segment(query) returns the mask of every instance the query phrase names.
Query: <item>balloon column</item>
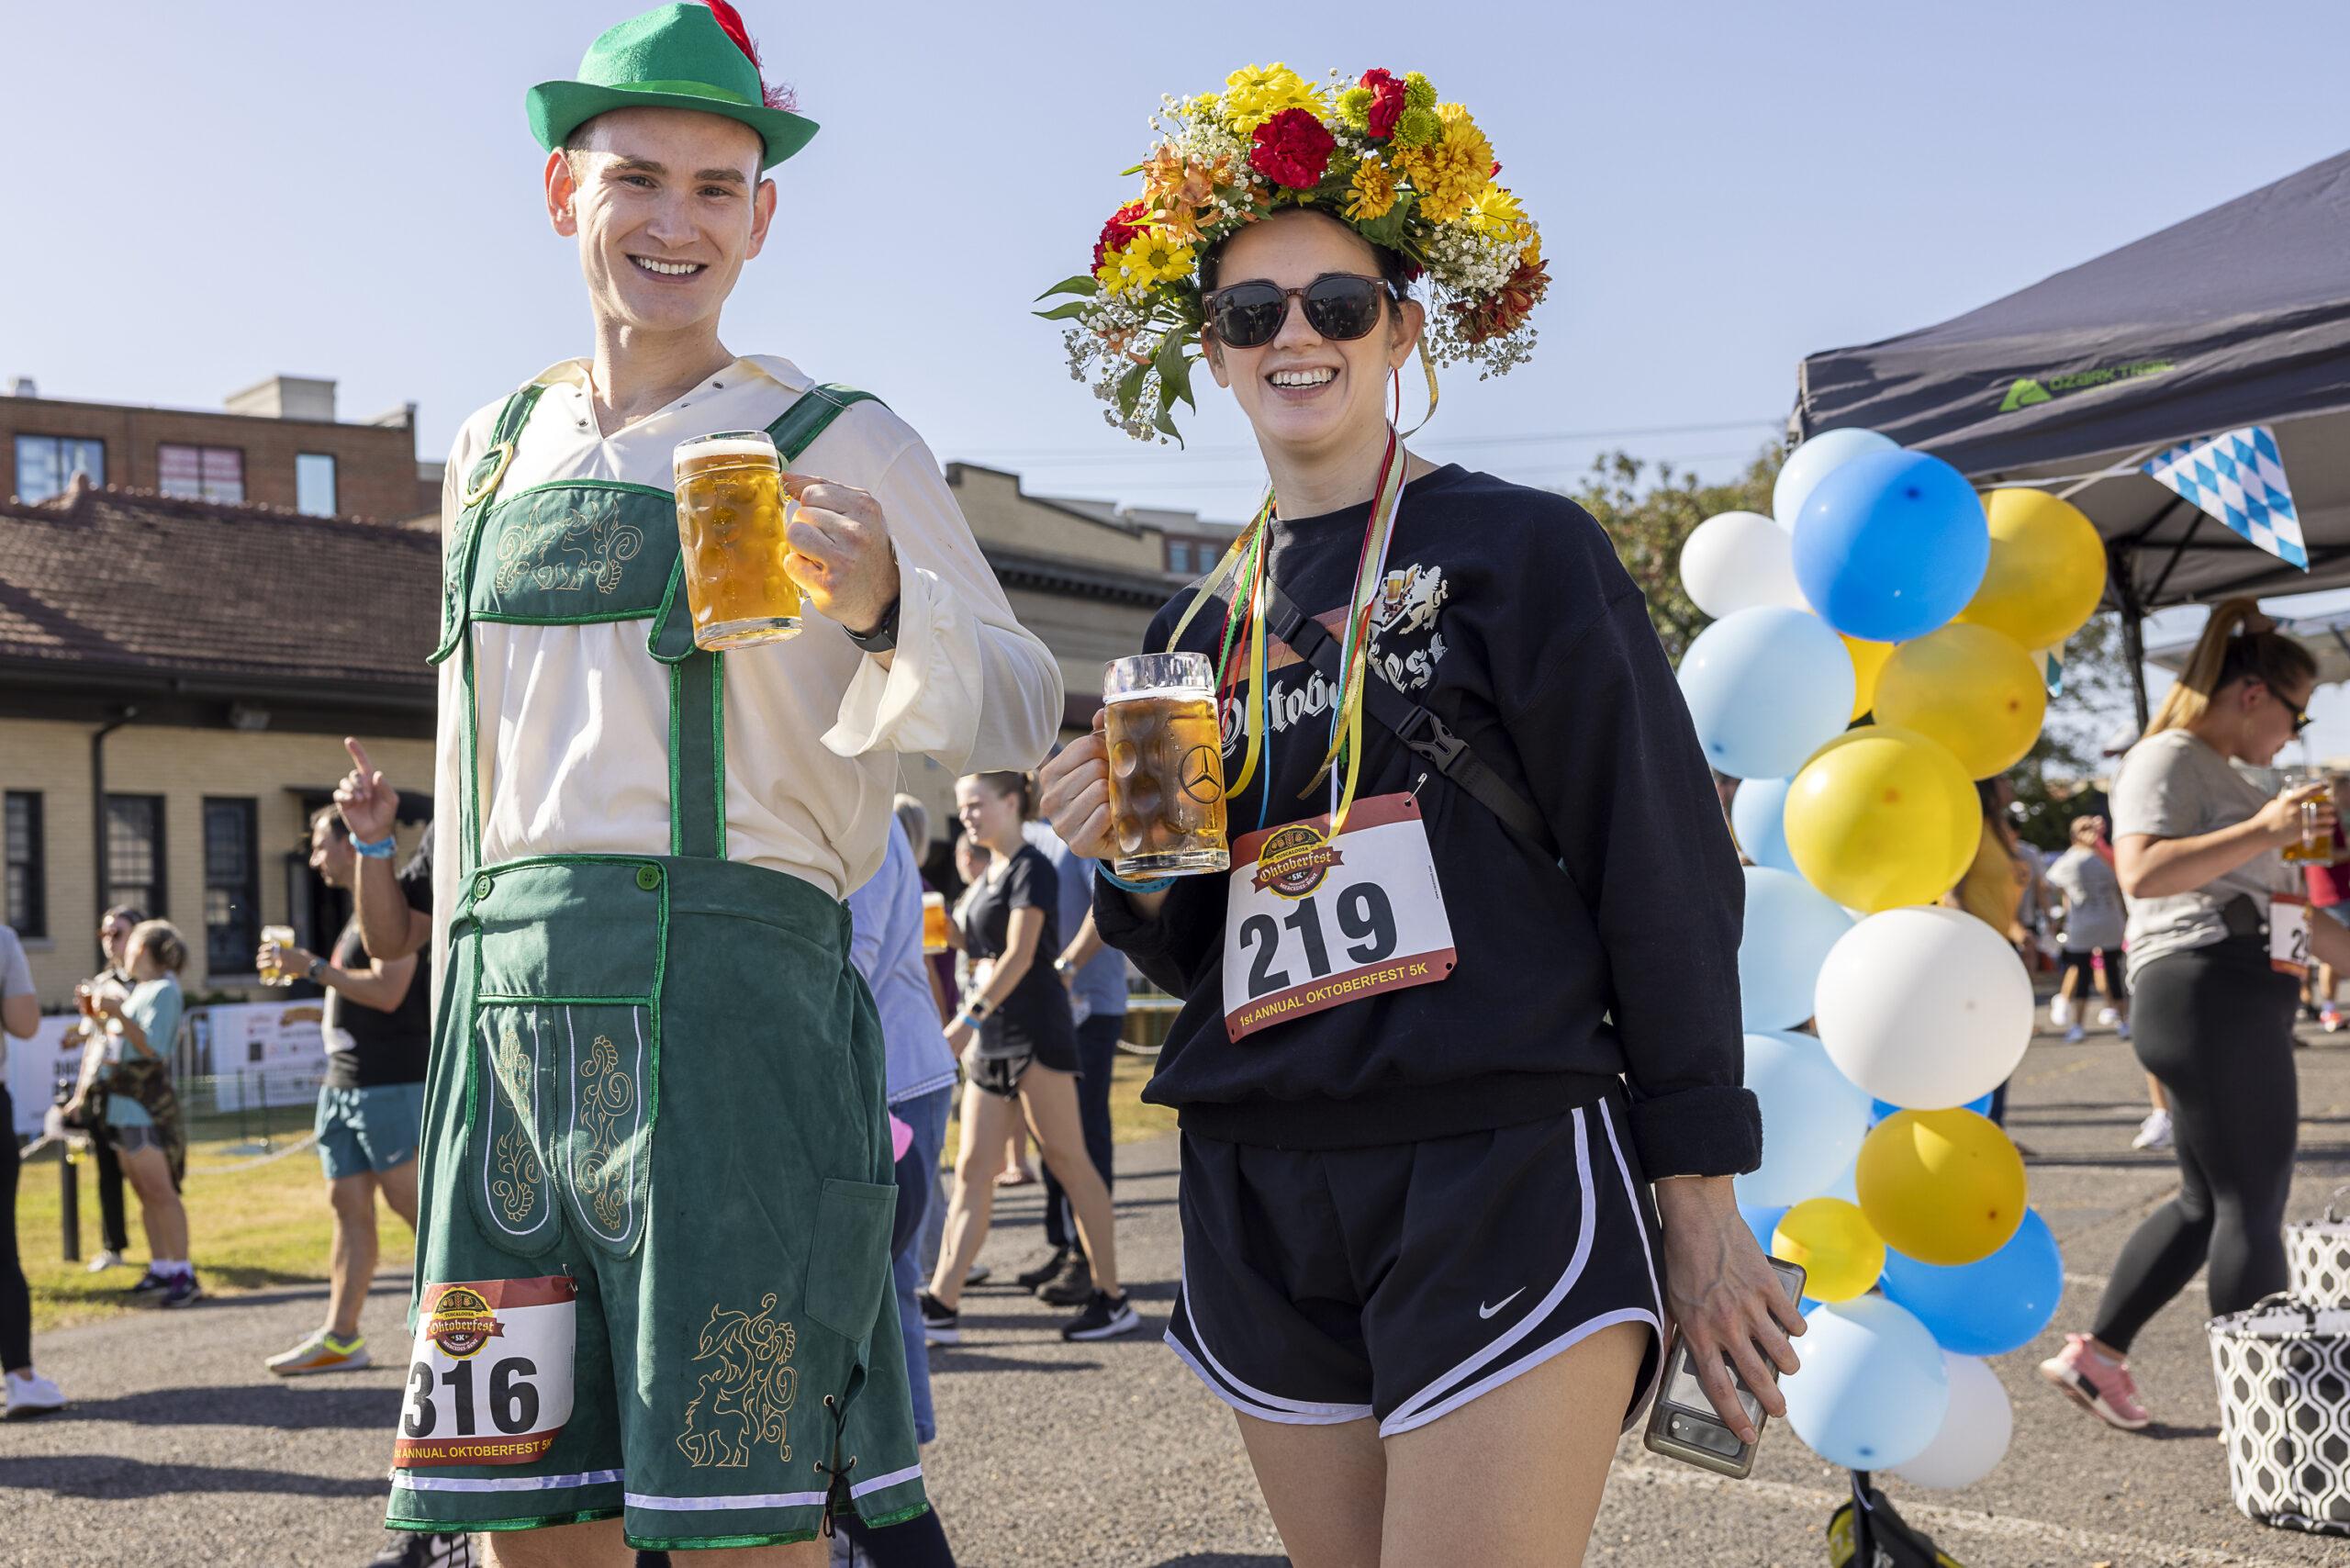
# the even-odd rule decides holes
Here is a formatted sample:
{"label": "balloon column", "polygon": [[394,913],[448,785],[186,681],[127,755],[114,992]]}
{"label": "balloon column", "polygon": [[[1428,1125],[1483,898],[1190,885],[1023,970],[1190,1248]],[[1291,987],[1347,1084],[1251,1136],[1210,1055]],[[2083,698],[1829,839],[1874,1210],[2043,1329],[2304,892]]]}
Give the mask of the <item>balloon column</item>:
{"label": "balloon column", "polygon": [[2024,1166],[2011,1139],[1984,1114],[2030,1043],[2033,1002],[2030,978],[2002,933],[1938,902],[1969,872],[1984,824],[1975,782],[2015,767],[2037,739],[2047,709],[2043,650],[2058,650],[2093,614],[2105,588],[2104,550],[2093,525],[2069,503],[2035,490],[1998,489],[1981,498],[1953,467],[1869,431],[1826,431],[1792,452],[1775,482],[1773,520],[1740,511],[1709,519],[1689,536],[1682,568],[1690,599],[1716,621],[1687,649],[1680,678],[1700,740],[1716,769],[1740,779],[1731,826],[1748,861],[1746,932],[1739,958],[1748,1073],[1765,1124],[1764,1164],[1736,1182],[1741,1212],[1764,1247],[1807,1268],[1811,1331],[1797,1345],[1804,1367],[1784,1383],[1793,1428],[1820,1456],[1852,1468],[1893,1470],[1921,1486],[1963,1487],[1990,1473],[2007,1450],[2012,1417],[1998,1380],[1981,1359],[2018,1350],[2046,1328],[2062,1288],[2062,1259],[2045,1223],[2028,1206]]}

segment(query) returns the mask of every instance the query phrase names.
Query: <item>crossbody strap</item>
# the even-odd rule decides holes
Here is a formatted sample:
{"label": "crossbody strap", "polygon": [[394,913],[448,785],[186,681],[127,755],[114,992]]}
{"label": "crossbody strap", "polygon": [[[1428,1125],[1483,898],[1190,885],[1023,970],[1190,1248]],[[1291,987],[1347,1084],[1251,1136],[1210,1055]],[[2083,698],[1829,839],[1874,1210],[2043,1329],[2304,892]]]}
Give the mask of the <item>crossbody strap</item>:
{"label": "crossbody strap", "polygon": [[[1489,765],[1429,709],[1413,700],[1375,675],[1364,682],[1364,704],[1370,714],[1416,754],[1486,808],[1507,828],[1555,863],[1561,858],[1557,842],[1540,811]],[[1306,614],[1268,577],[1265,582],[1268,611],[1267,628],[1334,685],[1341,679],[1341,655],[1337,643],[1321,624]]]}
{"label": "crossbody strap", "polygon": [[544,387],[535,383],[512,393],[501,409],[491,431],[489,444],[467,473],[443,567],[444,591],[442,636],[429,661],[437,665],[450,656],[464,635],[467,625],[475,560],[487,511],[492,508],[515,450],[517,441]]}

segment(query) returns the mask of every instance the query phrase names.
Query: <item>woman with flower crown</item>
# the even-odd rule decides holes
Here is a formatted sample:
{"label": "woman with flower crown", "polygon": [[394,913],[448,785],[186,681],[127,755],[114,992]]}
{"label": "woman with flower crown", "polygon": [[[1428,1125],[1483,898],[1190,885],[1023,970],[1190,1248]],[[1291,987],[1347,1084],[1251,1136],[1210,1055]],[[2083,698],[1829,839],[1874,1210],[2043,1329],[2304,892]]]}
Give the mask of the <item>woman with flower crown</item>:
{"label": "woman with flower crown", "polygon": [[[1742,1075],[1736,965],[1742,881],[1699,745],[1638,591],[1594,521],[1566,498],[1412,454],[1387,415],[1388,391],[1417,350],[1430,365],[1465,363],[1494,375],[1527,358],[1547,276],[1539,238],[1472,117],[1415,73],[1315,85],[1281,66],[1237,72],[1221,93],[1167,102],[1140,194],[1105,225],[1090,271],[1060,286],[1073,366],[1135,435],[1169,434],[1199,359],[1249,418],[1271,479],[1267,503],[1216,568],[1155,619],[1147,647],[1203,655],[1218,686],[1232,867],[1229,873],[1096,883],[1099,930],[1183,1002],[1146,1097],[1180,1112],[1184,1272],[1168,1341],[1237,1417],[1272,1516],[1298,1568],[1473,1562],[1483,1568],[1580,1561],[1617,1441],[1654,1389],[1669,1324],[1692,1346],[1711,1404],[1742,1438],[1753,1435],[1733,1374],[1774,1414],[1802,1324],[1735,1208],[1729,1177],[1759,1163],[1761,1126]],[[1043,806],[1077,854],[1114,860],[1110,757],[1101,719],[1043,771]]]}

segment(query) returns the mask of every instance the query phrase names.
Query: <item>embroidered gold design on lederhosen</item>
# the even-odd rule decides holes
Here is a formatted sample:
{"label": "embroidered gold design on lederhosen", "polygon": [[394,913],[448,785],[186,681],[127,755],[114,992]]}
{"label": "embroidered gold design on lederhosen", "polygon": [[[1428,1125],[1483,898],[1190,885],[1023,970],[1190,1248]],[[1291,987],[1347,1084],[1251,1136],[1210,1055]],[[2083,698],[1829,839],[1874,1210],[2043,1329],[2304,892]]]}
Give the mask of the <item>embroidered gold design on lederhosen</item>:
{"label": "embroidered gold design on lederhosen", "polygon": [[755,1316],[715,1305],[699,1335],[694,1363],[715,1363],[700,1375],[699,1391],[686,1407],[684,1426],[676,1446],[696,1468],[744,1468],[749,1464],[753,1449],[773,1443],[782,1462],[791,1460],[786,1419],[797,1394],[797,1372],[789,1363],[797,1341],[792,1324],[775,1318],[776,1295],[767,1294]]}
{"label": "embroidered gold design on lederhosen", "polygon": [[628,1219],[628,1152],[621,1148],[624,1133],[632,1130],[639,1089],[632,1075],[620,1065],[619,1052],[609,1036],[598,1035],[578,1069],[578,1120],[587,1142],[574,1162],[575,1182],[580,1196],[592,1207],[597,1223],[609,1234],[621,1234]]}
{"label": "embroidered gold design on lederhosen", "polygon": [[491,1061],[500,1090],[516,1114],[493,1140],[492,1165],[496,1173],[488,1188],[509,1223],[520,1226],[539,1206],[543,1170],[533,1140],[532,1120],[534,1066],[523,1046],[515,1015],[509,1012],[500,1018]]}
{"label": "embroidered gold design on lederhosen", "polygon": [[623,565],[636,557],[645,543],[643,531],[606,511],[591,518],[575,510],[509,527],[498,538],[495,588],[502,596],[527,585],[543,590],[584,591],[591,587],[604,596],[621,588]]}

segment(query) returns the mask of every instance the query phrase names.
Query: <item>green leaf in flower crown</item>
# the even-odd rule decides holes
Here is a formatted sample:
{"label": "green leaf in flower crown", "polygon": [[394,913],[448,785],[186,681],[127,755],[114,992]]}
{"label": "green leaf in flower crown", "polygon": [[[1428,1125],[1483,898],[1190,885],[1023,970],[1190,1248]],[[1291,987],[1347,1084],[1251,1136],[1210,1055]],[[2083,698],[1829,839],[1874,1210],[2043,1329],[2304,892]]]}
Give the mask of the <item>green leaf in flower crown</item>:
{"label": "green leaf in flower crown", "polygon": [[1040,300],[1062,294],[1073,294],[1091,297],[1099,295],[1101,287],[1098,278],[1090,273],[1074,275],[1050,287],[1035,297]]}
{"label": "green leaf in flower crown", "polygon": [[1181,433],[1172,421],[1169,408],[1162,407],[1153,420],[1154,427],[1181,446],[1183,442]]}
{"label": "green leaf in flower crown", "polygon": [[1147,364],[1133,366],[1121,375],[1116,386],[1118,407],[1122,416],[1131,420],[1141,393],[1144,380],[1151,367]]}
{"label": "green leaf in flower crown", "polygon": [[1394,206],[1378,218],[1357,224],[1358,232],[1371,242],[1393,249],[1402,250],[1404,229],[1416,200],[1416,194],[1406,191],[1400,193]]}
{"label": "green leaf in flower crown", "polygon": [[1036,317],[1047,320],[1059,320],[1078,318],[1093,308],[1091,302],[1080,299],[1069,301],[1051,309],[1034,312]]}

